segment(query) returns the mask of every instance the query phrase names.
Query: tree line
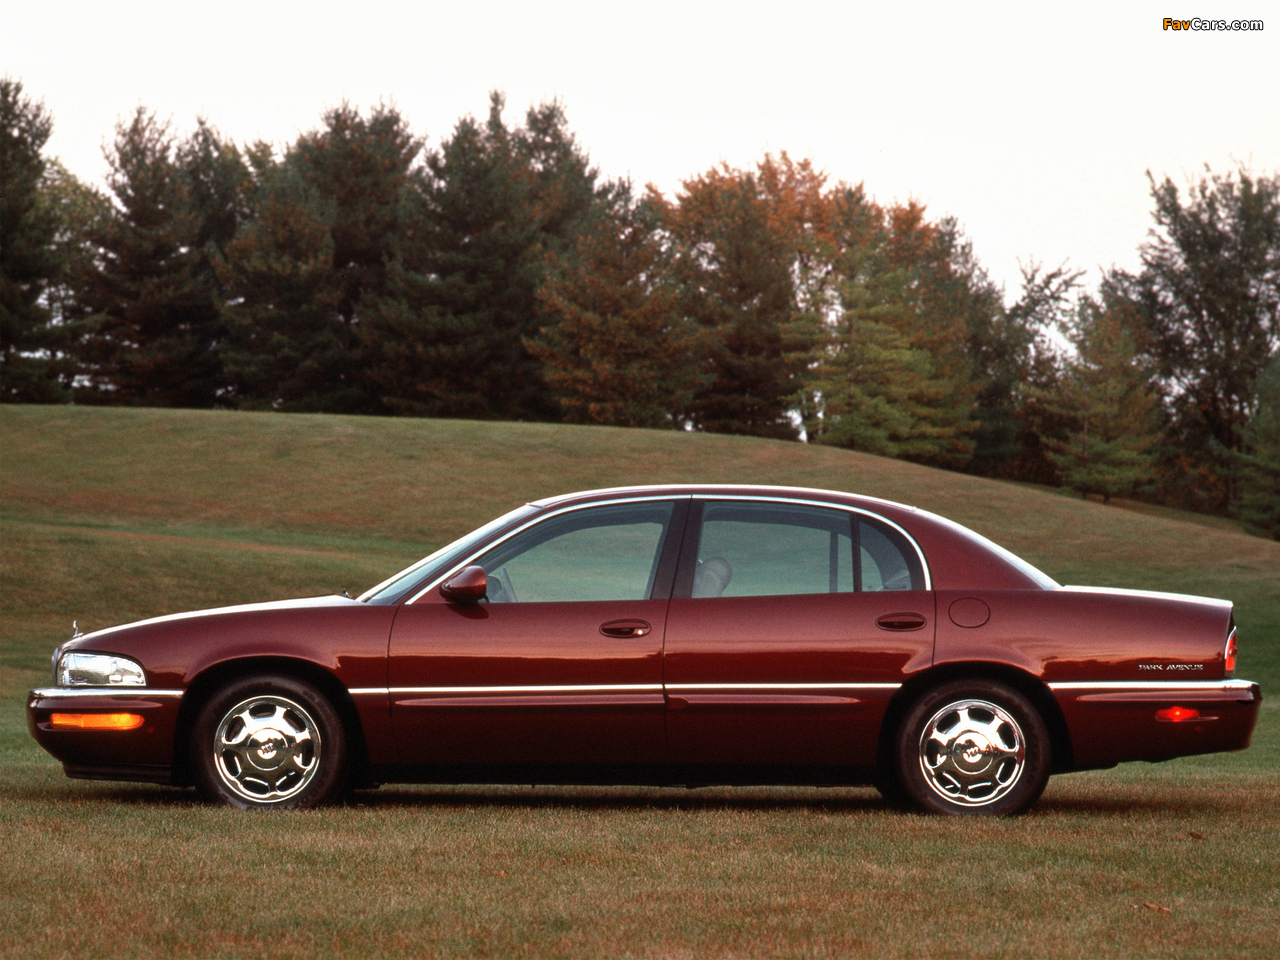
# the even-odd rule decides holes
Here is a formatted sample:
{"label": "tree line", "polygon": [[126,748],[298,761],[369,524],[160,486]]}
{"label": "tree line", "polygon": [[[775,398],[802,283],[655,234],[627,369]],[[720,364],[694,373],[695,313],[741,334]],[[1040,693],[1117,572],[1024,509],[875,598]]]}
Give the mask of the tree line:
{"label": "tree line", "polygon": [[954,219],[931,220],[920,203],[877,204],[860,185],[832,182],[809,161],[768,155],[750,169],[719,165],[687,180],[674,195],[599,176],[556,102],[533,107],[514,125],[493,93],[486,118],[465,117],[433,148],[387,104],[364,112],[343,103],[286,148],[233,144],[203,119],[184,137],[143,107],[118,126],[108,148],[107,192],[89,187],[44,153],[53,119],[14,79],[0,79],[0,398],[7,402],[153,405],[574,422],[799,438],[983,475],[1063,485],[1091,495],[1141,497],[1208,512],[1233,513],[1266,535],[1280,535],[1280,176],[1206,173],[1185,195],[1169,180],[1151,182],[1154,224],[1136,272],[1108,271],[1096,291],[1085,291],[1073,270],[1027,267],[1013,302],[989,279]]}

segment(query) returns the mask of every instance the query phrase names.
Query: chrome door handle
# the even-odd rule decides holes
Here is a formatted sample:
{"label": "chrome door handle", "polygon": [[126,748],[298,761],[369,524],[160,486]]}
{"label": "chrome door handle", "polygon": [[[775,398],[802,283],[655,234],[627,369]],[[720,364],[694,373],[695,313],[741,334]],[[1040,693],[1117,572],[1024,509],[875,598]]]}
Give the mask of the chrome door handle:
{"label": "chrome door handle", "polygon": [[646,636],[652,629],[651,624],[646,621],[638,619],[626,619],[607,622],[601,625],[600,632],[606,636],[616,638],[629,638]]}

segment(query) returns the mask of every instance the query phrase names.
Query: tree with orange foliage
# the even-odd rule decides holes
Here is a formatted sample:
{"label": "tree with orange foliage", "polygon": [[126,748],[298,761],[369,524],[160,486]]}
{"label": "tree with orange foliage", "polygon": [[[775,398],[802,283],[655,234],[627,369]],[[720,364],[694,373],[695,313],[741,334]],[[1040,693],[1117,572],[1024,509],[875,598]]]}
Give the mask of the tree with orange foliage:
{"label": "tree with orange foliage", "polygon": [[571,253],[562,258],[538,292],[547,321],[537,336],[524,339],[527,350],[543,364],[542,376],[558,400],[566,421],[636,427],[678,427],[680,413],[688,407],[700,380],[695,361],[703,335],[679,314],[679,292],[671,282],[667,251],[658,228],[657,210],[651,202],[633,202],[629,184],[617,184],[612,197],[580,234]]}
{"label": "tree with orange foliage", "polygon": [[806,162],[795,164],[784,154],[777,160],[767,156],[756,171],[738,171],[725,165],[686,181],[672,204],[658,198],[673,248],[675,272],[683,290],[682,311],[705,332],[701,366],[707,384],[694,395],[686,414],[693,427],[709,431],[792,438],[798,434],[793,409],[820,321],[824,276],[817,237],[826,211],[822,177]]}
{"label": "tree with orange foliage", "polygon": [[930,299],[949,263],[939,251],[937,229],[926,223],[918,206],[882,208],[867,199],[860,188],[844,188],[832,198],[838,231],[831,262],[833,285],[838,297],[825,325],[825,337],[819,345],[807,381],[805,427],[812,440],[883,455],[962,466],[972,449],[965,434],[971,429],[972,392],[962,362],[964,328],[945,314],[939,315]]}

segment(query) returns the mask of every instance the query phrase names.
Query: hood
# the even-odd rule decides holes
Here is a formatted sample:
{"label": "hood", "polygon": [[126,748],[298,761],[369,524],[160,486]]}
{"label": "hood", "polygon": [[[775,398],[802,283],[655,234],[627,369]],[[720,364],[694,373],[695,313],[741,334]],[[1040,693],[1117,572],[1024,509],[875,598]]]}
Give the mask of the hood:
{"label": "hood", "polygon": [[76,646],[82,646],[85,642],[94,643],[117,632],[144,626],[149,626],[205,617],[237,613],[267,612],[281,610],[358,605],[360,601],[340,595],[325,596],[235,605],[171,614],[113,626],[77,635],[61,645],[61,649],[66,649],[74,641]]}

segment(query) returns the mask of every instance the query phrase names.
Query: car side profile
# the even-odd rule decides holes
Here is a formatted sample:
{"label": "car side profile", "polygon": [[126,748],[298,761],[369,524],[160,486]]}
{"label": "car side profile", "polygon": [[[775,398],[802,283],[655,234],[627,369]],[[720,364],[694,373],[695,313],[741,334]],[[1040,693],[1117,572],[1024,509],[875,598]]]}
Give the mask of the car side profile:
{"label": "car side profile", "polygon": [[193,785],[211,799],[245,808],[307,808],[380,783],[752,784],[873,785],[892,800],[938,814],[1014,814],[1035,803],[1051,774],[1247,748],[1261,702],[1258,685],[1233,678],[1237,638],[1230,602],[1189,596],[1061,586],[1020,558],[957,523],[909,506],[837,492],[783,487],[667,486],[590,491],[528,503],[454,542],[354,599],[334,596],[178,614],[76,636],[54,651],[52,685],[29,692],[30,733],[73,777]]}

